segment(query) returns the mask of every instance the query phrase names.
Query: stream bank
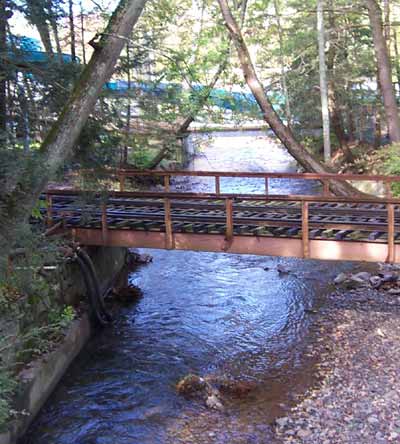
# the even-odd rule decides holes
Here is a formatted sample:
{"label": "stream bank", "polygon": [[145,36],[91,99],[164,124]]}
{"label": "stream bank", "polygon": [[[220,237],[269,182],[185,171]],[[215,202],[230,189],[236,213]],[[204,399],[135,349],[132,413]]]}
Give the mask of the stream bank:
{"label": "stream bank", "polygon": [[339,290],[327,295],[325,303],[316,326],[320,341],[308,348],[307,353],[318,359],[317,372],[320,383],[305,394],[300,402],[288,414],[276,420],[276,438],[278,443],[333,444],[379,444],[398,443],[400,439],[400,372],[398,363],[400,362],[400,297],[389,292],[360,287],[352,290]]}
{"label": "stream bank", "polygon": [[[29,287],[30,293],[16,293],[11,299],[11,287],[6,287],[6,292],[1,294],[0,321],[0,346],[1,352],[0,362],[0,444],[14,444],[25,432],[72,362],[82,349],[93,332],[90,306],[85,302],[87,298],[86,280],[82,274],[86,271],[79,267],[77,263],[64,261],[43,267],[28,277],[36,279],[36,287]],[[127,250],[122,248],[88,248],[86,252],[92,263],[99,282],[103,294],[116,283],[122,268],[126,265]],[[24,287],[19,282],[18,292]],[[16,272],[22,266],[16,263]]]}

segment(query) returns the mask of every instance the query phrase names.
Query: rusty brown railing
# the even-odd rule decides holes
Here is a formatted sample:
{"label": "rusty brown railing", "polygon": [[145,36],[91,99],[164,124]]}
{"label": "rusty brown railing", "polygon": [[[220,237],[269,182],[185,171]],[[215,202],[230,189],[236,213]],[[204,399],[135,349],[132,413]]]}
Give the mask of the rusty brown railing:
{"label": "rusty brown railing", "polygon": [[170,179],[173,177],[214,177],[215,183],[215,195],[221,194],[221,178],[225,177],[238,178],[259,178],[265,180],[265,194],[269,196],[269,183],[271,179],[287,179],[318,180],[323,186],[323,195],[326,196],[330,194],[330,181],[357,181],[378,182],[385,183],[386,196],[391,196],[391,187],[393,183],[400,182],[400,176],[370,175],[324,173],[325,174],[309,173],[296,173],[240,172],[201,171],[172,171],[150,170],[138,170],[122,169],[118,170],[111,170],[108,172],[118,178],[119,182],[120,191],[124,191],[126,178],[131,177],[141,177],[145,176],[154,177],[164,177],[164,191],[170,191]]}
{"label": "rusty brown railing", "polygon": [[[308,258],[310,254],[310,243],[309,232],[310,228],[309,215],[309,205],[313,203],[342,203],[365,204],[385,204],[387,213],[387,221],[386,228],[381,230],[387,233],[387,262],[395,262],[395,236],[400,227],[395,224],[395,205],[400,206],[400,199],[389,196],[385,197],[341,197],[329,195],[316,196],[308,195],[253,195],[221,193],[217,188],[215,193],[178,193],[169,191],[169,177],[176,175],[187,175],[187,172],[159,172],[158,175],[166,178],[164,184],[167,192],[139,192],[113,191],[109,193],[109,198],[152,198],[161,200],[164,211],[165,235],[165,249],[174,249],[173,217],[171,210],[173,204],[185,199],[213,201],[224,201],[226,225],[225,238],[228,247],[234,241],[234,206],[235,200],[246,201],[257,201],[298,202],[301,208],[301,239],[304,258]],[[53,189],[46,192],[47,206],[47,224],[51,227],[53,215],[52,200],[54,196],[71,195],[78,195],[86,193],[82,191],[60,190]],[[361,231],[370,231],[371,227],[348,223],[339,225],[325,222],[313,222],[311,228],[331,228],[338,225],[335,229]],[[259,177],[298,177],[300,175],[275,173],[230,173],[207,173],[203,175],[221,177],[229,177],[233,174],[237,177],[248,177],[248,175]],[[104,245],[107,245],[109,228],[107,220],[107,203],[101,203],[101,228]],[[373,180],[377,177],[390,183],[400,180],[400,177],[395,177],[373,176],[366,177],[362,176],[364,180]],[[308,174],[306,179],[321,179],[321,175]],[[352,175],[344,175],[343,180],[360,176]],[[338,175],[332,175],[336,180]],[[196,172],[196,176],[202,175]],[[256,224],[262,225],[262,222]]]}

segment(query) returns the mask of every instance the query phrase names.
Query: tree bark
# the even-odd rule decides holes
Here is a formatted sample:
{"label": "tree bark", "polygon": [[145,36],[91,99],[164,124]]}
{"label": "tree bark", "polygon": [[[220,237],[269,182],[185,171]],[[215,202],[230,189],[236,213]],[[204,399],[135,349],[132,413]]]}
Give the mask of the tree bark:
{"label": "tree bark", "polygon": [[328,99],[328,90],[325,55],[325,31],[323,11],[324,4],[323,0],[317,0],[317,34],[318,38],[319,60],[320,89],[321,101],[321,108],[323,128],[324,152],[324,161],[328,164],[331,160],[331,151],[330,128],[330,121]]}
{"label": "tree bark", "polygon": [[[3,248],[13,243],[15,236],[13,230],[20,223],[28,218],[40,194],[56,171],[72,156],[78,138],[95,104],[104,84],[110,77],[122,49],[135,24],[140,16],[147,0],[121,0],[99,42],[93,43],[95,50],[90,61],[79,78],[69,100],[65,106],[58,119],[45,139],[40,149],[41,161],[31,162],[16,180],[16,186],[5,195],[0,195],[0,243]],[[32,178],[31,182],[28,178]]]}
{"label": "tree bark", "polygon": [[327,56],[328,86],[328,92],[329,112],[331,120],[332,128],[337,138],[340,148],[342,151],[346,160],[350,162],[354,160],[354,157],[350,149],[348,142],[348,138],[345,131],[343,118],[340,109],[340,100],[337,91],[335,77],[336,47],[338,40],[338,33],[334,13],[333,0],[328,0],[327,5],[328,3],[329,43],[329,48]]}
{"label": "tree bark", "polygon": [[54,8],[52,0],[47,0],[46,3],[47,4],[48,20],[50,23],[51,28],[53,32],[54,41],[55,41],[58,58],[59,63],[63,63],[61,46],[58,29],[57,16],[56,11],[55,13]]}
{"label": "tree bark", "polygon": [[383,33],[382,12],[380,7],[376,0],[366,0],[373,37],[376,58],[385,111],[388,130],[391,142],[400,142],[400,121],[392,81],[392,71],[386,41]]}
{"label": "tree bark", "polygon": [[379,103],[378,105],[374,107],[374,117],[373,122],[374,120],[374,148],[379,148],[381,144],[382,135],[381,126],[381,119],[379,107]]}
{"label": "tree bark", "polygon": [[76,47],[75,30],[74,17],[73,4],[73,0],[69,0],[69,20],[70,36],[70,40],[71,56],[73,61],[75,62],[76,60]]}
{"label": "tree bark", "polygon": [[398,30],[394,29],[393,34],[394,49],[395,61],[395,65],[397,81],[398,89],[398,94],[400,94],[400,64],[399,59],[400,61],[400,55],[398,47],[398,42],[397,31]]}
{"label": "tree bark", "polygon": [[385,38],[388,50],[389,60],[390,58],[390,43],[391,33],[390,18],[391,10],[390,5],[390,1],[388,0],[384,0],[383,4],[384,6],[384,38]]}
{"label": "tree bark", "polygon": [[[7,73],[3,66],[5,66],[2,60],[0,60],[0,137],[1,139],[6,137],[7,125],[7,105],[6,107],[7,99]],[[0,0],[0,54],[6,54],[7,50],[7,5],[6,0]]]}
{"label": "tree bark", "polygon": [[45,50],[49,55],[53,55],[53,51],[51,41],[49,29],[48,25],[46,21],[46,14],[42,4],[41,4],[36,0],[26,0],[28,8],[29,14],[29,19],[32,24],[37,28],[39,34],[43,45]]}
{"label": "tree bark", "polygon": [[[226,0],[218,0],[226,26],[236,47],[244,76],[245,79],[257,102],[263,114],[265,120],[288,151],[298,162],[302,166],[308,171],[319,173],[329,173],[331,171],[325,167],[308,152],[295,138],[291,130],[285,126],[273,108],[258,77],[253,64],[247,47],[237,23],[232,14]],[[360,193],[348,184],[343,182],[331,181],[331,189],[334,193],[344,195],[353,195]]]}
{"label": "tree bark", "polygon": [[83,64],[86,65],[86,56],[85,37],[84,18],[83,12],[83,8],[82,1],[80,3],[80,13],[81,11],[80,18],[80,22],[81,40],[82,54],[83,60]]}
{"label": "tree bark", "polygon": [[279,57],[280,61],[279,62],[281,66],[281,85],[282,89],[285,99],[285,115],[288,128],[290,128],[292,119],[291,112],[290,99],[287,84],[286,72],[285,68],[283,46],[283,31],[281,21],[280,11],[279,7],[278,0],[274,0],[274,7],[276,18],[276,22],[278,30],[280,56]]}
{"label": "tree bark", "polygon": [[127,100],[127,112],[125,132],[125,143],[123,149],[122,160],[122,164],[128,164],[128,140],[130,132],[131,124],[131,98],[129,93],[131,90],[132,83],[131,78],[131,68],[130,51],[130,47],[129,42],[126,46],[126,51],[127,57],[126,61],[127,65],[127,85],[128,89]]}

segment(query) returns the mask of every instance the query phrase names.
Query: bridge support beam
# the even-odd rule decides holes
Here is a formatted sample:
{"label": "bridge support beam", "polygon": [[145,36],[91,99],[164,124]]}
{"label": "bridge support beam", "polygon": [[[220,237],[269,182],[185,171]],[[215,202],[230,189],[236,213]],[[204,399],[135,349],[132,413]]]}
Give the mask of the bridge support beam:
{"label": "bridge support beam", "polygon": [[[227,248],[225,235],[184,233],[174,233],[174,241],[171,249],[210,252],[226,252],[240,254],[247,254],[267,256],[278,256],[303,258],[303,240],[298,238],[279,238],[235,235],[231,244]],[[388,249],[387,243],[355,242],[331,240],[322,240],[310,239],[309,244],[309,258],[321,260],[337,260],[375,262],[386,262]],[[114,246],[143,248],[166,249],[166,234],[162,232],[151,232],[108,229],[108,246]],[[86,245],[104,245],[102,231],[93,229],[75,228],[74,232],[76,241]],[[394,244],[394,262],[399,263],[400,251],[400,245]]]}

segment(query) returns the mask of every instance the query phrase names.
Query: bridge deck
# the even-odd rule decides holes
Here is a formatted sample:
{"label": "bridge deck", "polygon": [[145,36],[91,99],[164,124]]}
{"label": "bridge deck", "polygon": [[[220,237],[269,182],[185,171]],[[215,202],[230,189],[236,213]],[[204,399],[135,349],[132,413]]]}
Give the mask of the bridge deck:
{"label": "bridge deck", "polygon": [[[49,203],[47,210],[48,223],[53,225],[62,223],[63,227],[77,241],[87,245],[100,245],[204,251],[213,251],[265,255],[289,256],[320,259],[400,262],[400,200],[389,197],[383,198],[340,198],[329,195],[329,188],[325,186],[323,196],[234,195],[221,193],[216,179],[216,192],[208,194],[170,193],[169,179],[174,173],[164,173],[166,189],[164,193],[138,192],[112,192],[105,202],[98,194],[87,201],[84,193],[75,191],[52,190],[46,195]],[[290,174],[291,179],[304,176]],[[316,179],[315,175],[310,175],[310,179]],[[326,175],[321,180],[326,183]]]}

